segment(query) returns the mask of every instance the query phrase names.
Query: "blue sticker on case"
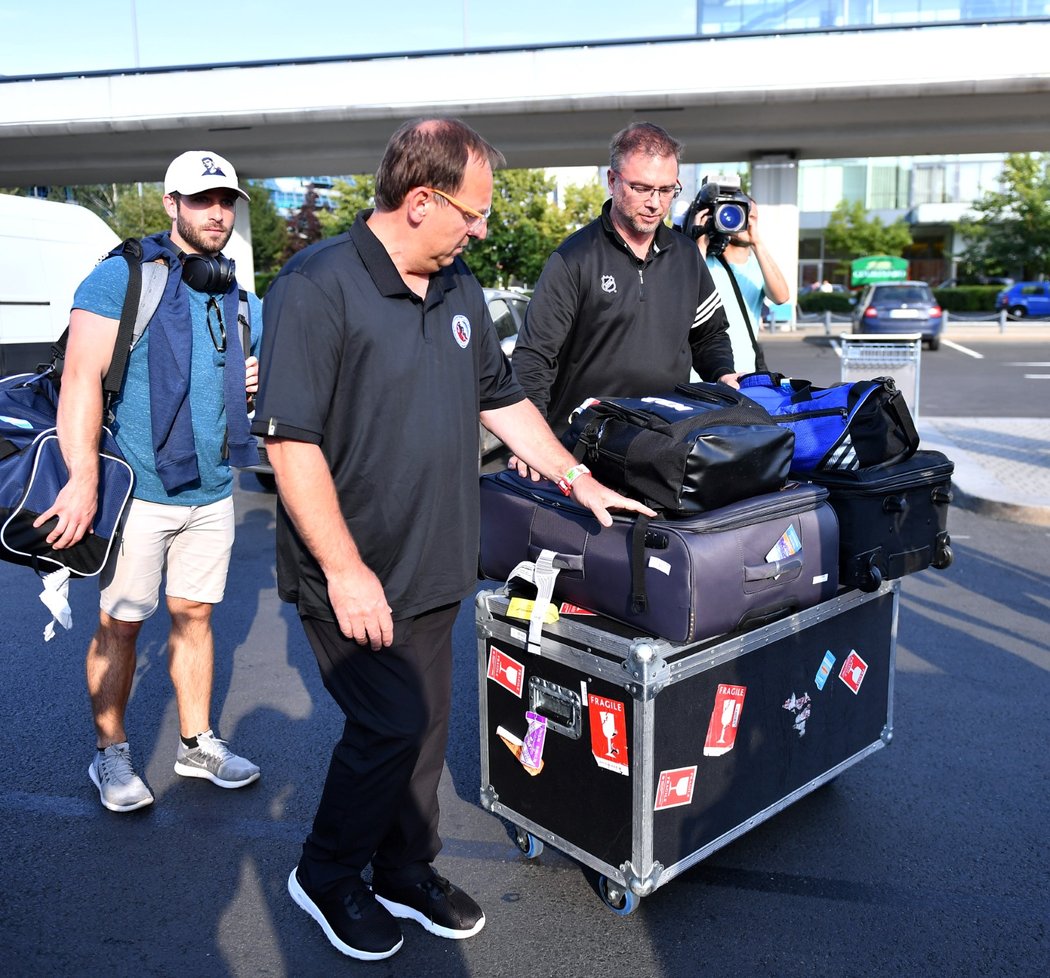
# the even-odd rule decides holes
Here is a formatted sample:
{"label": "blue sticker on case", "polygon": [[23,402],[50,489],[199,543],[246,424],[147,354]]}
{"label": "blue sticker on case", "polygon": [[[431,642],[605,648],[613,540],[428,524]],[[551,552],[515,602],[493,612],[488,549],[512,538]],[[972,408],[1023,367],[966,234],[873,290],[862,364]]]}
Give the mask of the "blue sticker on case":
{"label": "blue sticker on case", "polygon": [[818,690],[822,690],[836,660],[836,658],[829,649],[825,654],[815,677],[815,684]]}

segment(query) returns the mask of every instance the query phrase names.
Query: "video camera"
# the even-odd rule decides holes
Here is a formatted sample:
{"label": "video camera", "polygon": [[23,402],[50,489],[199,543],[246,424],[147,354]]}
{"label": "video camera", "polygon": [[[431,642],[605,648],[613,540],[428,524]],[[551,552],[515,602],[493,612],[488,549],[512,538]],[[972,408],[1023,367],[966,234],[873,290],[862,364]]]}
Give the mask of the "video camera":
{"label": "video camera", "polygon": [[[720,175],[713,179],[705,177],[698,193],[684,215],[680,230],[694,240],[706,235],[708,239],[707,254],[715,256],[722,254],[731,237],[747,229],[750,213],[750,198],[741,191],[739,178],[735,176]],[[699,225],[695,224],[696,214],[705,210],[709,212],[705,221]]]}

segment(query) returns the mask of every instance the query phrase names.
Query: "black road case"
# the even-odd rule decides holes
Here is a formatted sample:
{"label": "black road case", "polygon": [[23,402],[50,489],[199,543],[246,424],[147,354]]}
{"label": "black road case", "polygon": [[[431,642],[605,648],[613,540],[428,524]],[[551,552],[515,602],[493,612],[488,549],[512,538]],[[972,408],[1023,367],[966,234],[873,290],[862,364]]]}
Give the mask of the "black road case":
{"label": "black road case", "polygon": [[479,662],[482,806],[516,826],[518,846],[530,857],[549,844],[598,872],[601,897],[618,914],[630,913],[647,894],[889,742],[892,736],[892,702],[899,582],[891,580],[872,592],[845,591],[832,599],[754,631],[686,645],[631,634],[629,627],[562,604],[558,621],[540,627],[516,616],[520,602],[505,589],[479,592],[476,604]]}

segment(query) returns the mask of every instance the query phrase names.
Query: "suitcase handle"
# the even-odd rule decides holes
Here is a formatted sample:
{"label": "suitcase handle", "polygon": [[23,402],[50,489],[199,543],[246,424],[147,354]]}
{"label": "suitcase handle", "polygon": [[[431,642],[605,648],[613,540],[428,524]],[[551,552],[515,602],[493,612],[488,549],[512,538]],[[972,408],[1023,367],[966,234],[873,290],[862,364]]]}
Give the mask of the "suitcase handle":
{"label": "suitcase handle", "polygon": [[774,579],[788,573],[799,573],[804,565],[801,552],[788,558],[771,562],[761,565],[744,565],[744,579],[748,582]]}

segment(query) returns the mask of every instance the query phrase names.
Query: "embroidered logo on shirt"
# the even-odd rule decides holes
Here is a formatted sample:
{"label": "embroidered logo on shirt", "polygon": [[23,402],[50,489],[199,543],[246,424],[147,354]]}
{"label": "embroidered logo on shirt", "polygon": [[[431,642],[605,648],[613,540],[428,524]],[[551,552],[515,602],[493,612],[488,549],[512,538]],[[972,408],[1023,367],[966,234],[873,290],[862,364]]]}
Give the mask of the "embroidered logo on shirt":
{"label": "embroidered logo on shirt", "polygon": [[461,348],[465,349],[469,344],[471,333],[471,328],[469,320],[465,315],[456,315],[452,321],[452,331],[454,339]]}
{"label": "embroidered logo on shirt", "polygon": [[614,276],[610,274],[601,275],[601,287],[604,292],[612,294],[615,294],[617,290]]}

